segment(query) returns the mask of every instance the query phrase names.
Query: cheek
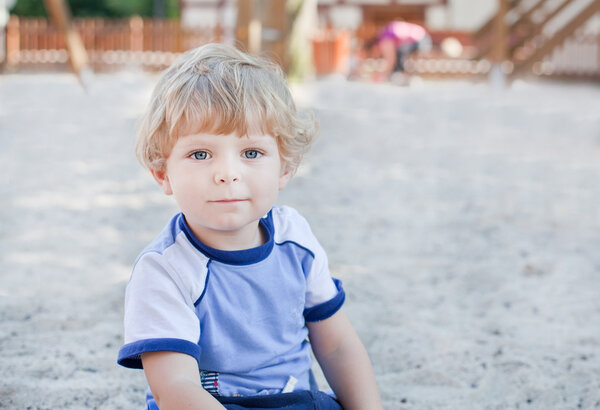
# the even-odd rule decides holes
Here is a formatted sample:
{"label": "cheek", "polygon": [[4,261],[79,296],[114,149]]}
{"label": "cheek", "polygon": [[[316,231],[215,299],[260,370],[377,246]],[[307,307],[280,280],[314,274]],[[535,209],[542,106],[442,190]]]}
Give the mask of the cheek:
{"label": "cheek", "polygon": [[174,195],[178,201],[188,201],[192,200],[197,197],[202,195],[205,190],[201,183],[201,181],[199,178],[195,178],[189,174],[185,174],[183,175],[178,175],[178,177],[171,180],[171,185]]}
{"label": "cheek", "polygon": [[256,192],[260,192],[261,195],[271,200],[276,197],[279,190],[279,178],[275,172],[268,172],[255,179],[254,179],[253,183],[254,187],[253,187]]}

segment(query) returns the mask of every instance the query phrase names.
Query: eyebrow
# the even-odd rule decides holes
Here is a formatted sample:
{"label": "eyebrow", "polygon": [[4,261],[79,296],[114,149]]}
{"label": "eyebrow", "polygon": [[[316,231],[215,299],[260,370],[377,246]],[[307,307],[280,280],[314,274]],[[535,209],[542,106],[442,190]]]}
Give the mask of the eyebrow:
{"label": "eyebrow", "polygon": [[[180,137],[180,138],[184,138],[184,142],[180,145],[182,149],[187,150],[197,148],[195,147],[210,146],[217,141],[213,141],[221,136],[194,134]],[[237,138],[240,144],[254,144],[261,145],[273,143],[276,146],[278,146],[276,138],[269,135],[246,135]]]}

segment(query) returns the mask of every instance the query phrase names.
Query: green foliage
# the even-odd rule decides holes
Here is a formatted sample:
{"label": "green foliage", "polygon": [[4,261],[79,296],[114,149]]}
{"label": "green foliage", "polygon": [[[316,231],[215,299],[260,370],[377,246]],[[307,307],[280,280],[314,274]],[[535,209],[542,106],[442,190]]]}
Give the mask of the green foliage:
{"label": "green foliage", "polygon": [[[154,9],[155,3],[161,3],[154,0],[67,0],[71,10],[73,17],[96,17],[117,18],[128,17],[134,15],[138,15],[144,17],[152,17],[154,13]],[[18,0],[11,11],[12,14],[25,17],[46,17],[47,13],[42,0]],[[167,18],[179,18],[179,7],[178,0],[163,0]]]}
{"label": "green foliage", "polygon": [[180,18],[179,0],[166,0],[166,17],[170,19]]}
{"label": "green foliage", "polygon": [[[135,15],[139,15],[145,17],[152,17],[153,0],[130,0],[126,1],[118,0],[104,0],[103,2],[106,10],[108,10],[114,17],[121,17]],[[78,0],[82,2],[86,0]]]}
{"label": "green foliage", "polygon": [[19,16],[28,17],[47,16],[43,1],[39,0],[18,0],[13,8],[12,7],[11,13]]}

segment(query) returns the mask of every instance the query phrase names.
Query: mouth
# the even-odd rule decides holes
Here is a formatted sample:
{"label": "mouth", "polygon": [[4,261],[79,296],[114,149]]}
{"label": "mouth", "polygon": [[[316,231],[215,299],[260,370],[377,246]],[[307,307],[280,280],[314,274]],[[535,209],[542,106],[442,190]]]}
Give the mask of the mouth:
{"label": "mouth", "polygon": [[247,199],[220,199],[222,200],[218,200],[208,201],[212,203],[228,204],[233,203],[237,203],[247,201]]}

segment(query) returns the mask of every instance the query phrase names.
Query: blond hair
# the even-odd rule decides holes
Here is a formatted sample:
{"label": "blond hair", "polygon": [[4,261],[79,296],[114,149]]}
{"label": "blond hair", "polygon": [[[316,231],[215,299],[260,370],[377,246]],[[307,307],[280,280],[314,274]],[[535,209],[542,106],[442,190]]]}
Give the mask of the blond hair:
{"label": "blond hair", "polygon": [[302,115],[296,108],[281,69],[275,64],[265,59],[244,53],[231,46],[220,44],[208,44],[184,53],[164,72],[155,88],[149,105],[141,120],[136,143],[136,154],[141,163],[152,170],[162,170],[173,146],[179,137],[195,133],[228,134],[236,132],[241,136],[256,132],[273,136],[277,142],[281,158],[290,171],[294,172],[308,149],[316,132],[317,125],[312,115]]}

